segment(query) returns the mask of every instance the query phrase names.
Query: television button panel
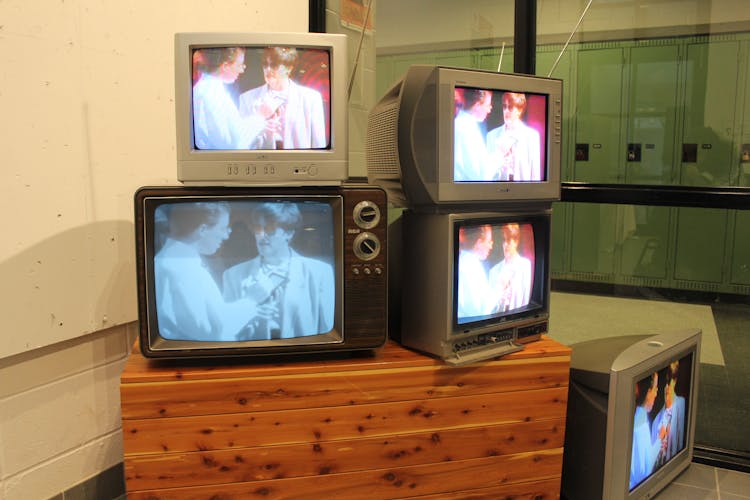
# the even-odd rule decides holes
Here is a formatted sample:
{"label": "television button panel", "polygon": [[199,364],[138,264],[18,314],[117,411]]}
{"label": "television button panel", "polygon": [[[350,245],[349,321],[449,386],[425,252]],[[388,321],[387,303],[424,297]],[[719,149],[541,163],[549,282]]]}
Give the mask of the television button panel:
{"label": "television button panel", "polygon": [[555,99],[554,106],[554,139],[556,143],[561,143],[562,123],[562,103],[560,98]]}

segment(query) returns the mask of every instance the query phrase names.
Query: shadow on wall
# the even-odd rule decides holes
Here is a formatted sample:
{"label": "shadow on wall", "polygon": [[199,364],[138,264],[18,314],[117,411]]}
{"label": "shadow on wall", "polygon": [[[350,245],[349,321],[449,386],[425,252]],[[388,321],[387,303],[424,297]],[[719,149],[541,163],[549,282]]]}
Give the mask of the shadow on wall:
{"label": "shadow on wall", "polygon": [[101,221],[69,229],[24,249],[0,263],[0,273],[3,277],[0,292],[6,314],[4,327],[6,332],[14,332],[5,336],[0,348],[0,359],[6,357],[137,320],[134,237],[134,227],[131,221]]}

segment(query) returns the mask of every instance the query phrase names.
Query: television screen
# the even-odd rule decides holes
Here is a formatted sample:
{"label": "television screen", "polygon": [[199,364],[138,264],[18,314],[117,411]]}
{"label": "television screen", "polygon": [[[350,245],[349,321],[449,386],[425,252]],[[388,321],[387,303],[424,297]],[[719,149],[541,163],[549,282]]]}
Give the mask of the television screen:
{"label": "television screen", "polygon": [[330,202],[304,201],[206,201],[185,200],[160,204],[154,211],[156,224],[153,269],[155,288],[155,311],[161,336],[171,340],[220,341],[257,341],[325,334],[332,331],[336,307],[334,225],[334,213]]}
{"label": "television screen", "polygon": [[534,288],[534,275],[536,252],[534,242],[534,230],[530,223],[509,222],[502,224],[458,224],[458,260],[457,264],[456,321],[458,325],[497,318],[527,307],[531,301],[531,293]]}
{"label": "television screen", "polygon": [[341,185],[348,177],[348,158],[347,47],[345,35],[318,33],[176,33],[175,38],[175,100],[177,176],[182,183],[202,185]]}
{"label": "television screen", "polygon": [[667,464],[687,446],[687,425],[691,407],[690,394],[691,372],[693,364],[692,353],[682,358],[672,361],[667,365],[640,378],[635,386],[634,402],[635,406],[629,484],[628,490],[632,491]]}
{"label": "television screen", "polygon": [[135,207],[140,347],[146,357],[207,357],[359,350],[379,347],[386,339],[387,267],[386,198],[382,189],[362,184],[324,187],[143,187],[135,193]]}
{"label": "television screen", "polygon": [[260,47],[254,46],[235,46],[231,47],[207,47],[192,49],[192,110],[195,147],[199,150],[225,150],[328,149],[330,145],[330,98],[331,94],[330,55],[328,50],[287,46]]}
{"label": "television screen", "polygon": [[456,113],[454,120],[454,148],[453,178],[455,182],[499,182],[544,181],[547,177],[546,153],[547,103],[548,95],[492,89],[482,89],[456,86],[454,90],[454,98]]}

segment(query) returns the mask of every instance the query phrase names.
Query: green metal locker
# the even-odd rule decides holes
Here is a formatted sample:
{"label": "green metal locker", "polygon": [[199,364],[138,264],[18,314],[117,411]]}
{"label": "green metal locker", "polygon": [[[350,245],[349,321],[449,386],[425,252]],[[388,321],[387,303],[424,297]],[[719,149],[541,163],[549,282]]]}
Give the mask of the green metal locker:
{"label": "green metal locker", "polygon": [[[727,211],[718,209],[694,208],[678,208],[676,249],[674,267],[674,276],[676,280],[717,284],[722,283],[725,250],[726,246],[725,239],[727,227]],[[693,287],[697,289],[711,290],[713,287],[702,287],[697,284]]]}
{"label": "green metal locker", "polygon": [[675,131],[678,91],[678,47],[674,45],[660,45],[655,43],[629,49],[629,63],[627,67],[628,104],[626,109],[628,122],[627,135],[624,141],[626,150],[625,157],[626,172],[625,181],[630,184],[672,184],[672,174],[674,166]]}
{"label": "green metal locker", "polygon": [[750,286],[750,211],[734,211],[734,239],[733,243],[730,276],[730,281],[732,284]]}
{"label": "green metal locker", "polygon": [[737,92],[737,82],[739,41],[729,41],[721,42],[713,41],[688,44],[686,62],[686,97],[684,105],[685,123],[682,141],[681,184],[709,186],[730,185],[730,173],[734,164],[732,155]]}
{"label": "green metal locker", "polygon": [[598,48],[578,51],[575,139],[576,147],[573,180],[598,183],[613,183],[622,181],[619,166],[623,151],[621,147],[622,114],[623,48]]}
{"label": "green metal locker", "polygon": [[572,207],[572,239],[570,261],[571,271],[575,273],[593,273],[599,275],[615,275],[615,251],[617,236],[617,206],[602,204],[574,203]]}

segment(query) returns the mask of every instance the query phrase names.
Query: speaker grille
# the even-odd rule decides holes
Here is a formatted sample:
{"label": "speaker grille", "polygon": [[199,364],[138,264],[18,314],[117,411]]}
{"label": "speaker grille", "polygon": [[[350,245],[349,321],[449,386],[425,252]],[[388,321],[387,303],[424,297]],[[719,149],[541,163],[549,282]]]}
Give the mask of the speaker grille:
{"label": "speaker grille", "polygon": [[400,172],[397,141],[399,100],[393,100],[377,106],[369,115],[365,148],[368,176],[371,180],[379,178],[395,178],[400,179]]}

